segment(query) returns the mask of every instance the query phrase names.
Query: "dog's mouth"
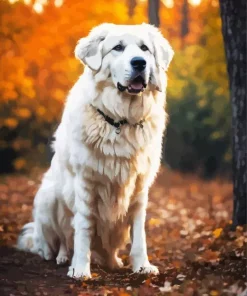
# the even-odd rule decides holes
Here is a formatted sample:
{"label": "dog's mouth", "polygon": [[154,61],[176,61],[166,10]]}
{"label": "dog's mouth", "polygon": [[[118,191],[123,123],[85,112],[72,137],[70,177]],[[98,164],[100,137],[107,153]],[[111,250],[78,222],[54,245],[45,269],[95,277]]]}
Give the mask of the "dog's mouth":
{"label": "dog's mouth", "polygon": [[139,75],[132,80],[130,82],[128,86],[124,86],[122,85],[118,82],[117,86],[119,90],[120,91],[122,92],[126,90],[130,93],[135,94],[137,94],[143,92],[147,85],[143,77]]}

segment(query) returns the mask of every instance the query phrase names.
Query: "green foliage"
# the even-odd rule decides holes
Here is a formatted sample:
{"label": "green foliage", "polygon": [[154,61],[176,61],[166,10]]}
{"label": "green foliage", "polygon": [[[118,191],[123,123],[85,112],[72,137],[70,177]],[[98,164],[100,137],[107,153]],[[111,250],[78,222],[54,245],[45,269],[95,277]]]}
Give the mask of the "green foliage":
{"label": "green foliage", "polygon": [[210,177],[220,169],[223,170],[230,167],[231,158],[230,149],[231,142],[230,138],[231,116],[230,103],[228,93],[223,48],[217,48],[220,53],[215,54],[205,47],[198,45],[191,45],[182,50],[176,52],[170,75],[168,94],[168,113],[170,117],[170,122],[168,126],[165,159],[170,166],[177,169],[188,170],[196,170],[201,172],[203,176]]}

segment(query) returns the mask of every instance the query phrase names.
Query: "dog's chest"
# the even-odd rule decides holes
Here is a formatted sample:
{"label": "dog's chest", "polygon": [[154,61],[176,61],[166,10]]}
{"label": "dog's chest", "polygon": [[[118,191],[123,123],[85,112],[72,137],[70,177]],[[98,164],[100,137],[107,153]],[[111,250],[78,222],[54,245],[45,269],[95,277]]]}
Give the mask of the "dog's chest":
{"label": "dog's chest", "polygon": [[[94,192],[95,200],[93,207],[96,211],[97,216],[100,216],[102,220],[115,221],[126,215],[130,206],[133,194],[136,190],[136,180],[139,174],[145,175],[149,168],[151,163],[149,153],[147,153],[148,148],[144,146],[145,140],[145,133],[138,127],[130,129],[122,129],[120,134],[116,134],[114,129],[105,124],[94,128],[88,128],[84,135],[85,142],[90,146],[90,155],[87,159],[84,174],[86,180],[90,190]],[[139,136],[139,142],[137,139]]]}
{"label": "dog's chest", "polygon": [[87,160],[84,172],[84,177],[91,192],[93,192],[95,202],[94,202],[93,207],[96,211],[96,215],[101,217],[102,220],[115,221],[126,215],[132,200],[133,193],[136,191],[136,181],[139,174],[144,174],[149,170],[150,162],[149,158],[145,154],[141,152],[135,156],[131,157],[130,159],[123,157],[107,155],[102,155],[94,151]]}
{"label": "dog's chest", "polygon": [[128,126],[122,127],[120,134],[116,134],[116,129],[105,122],[97,125],[94,123],[86,127],[85,128],[83,134],[83,142],[89,147],[90,154],[86,162],[88,167],[94,172],[101,176],[106,177],[111,183],[115,182],[122,185],[126,183],[134,174],[144,174],[149,169],[150,161],[150,154],[152,139],[151,133],[147,129],[139,127]]}
{"label": "dog's chest", "polygon": [[132,201],[133,194],[137,189],[137,180],[140,175],[145,176],[150,170],[152,154],[153,154],[152,147],[153,140],[156,133],[157,125],[153,122],[149,121],[145,121],[142,128],[141,126],[125,125],[121,127],[121,133],[116,133],[116,129],[103,119],[101,115],[91,109],[88,113],[82,129],[82,143],[88,147],[89,154],[84,165],[84,177],[91,192],[93,192],[95,199],[92,209],[96,209],[98,215],[103,220],[108,220],[115,221],[121,217],[125,216]]}

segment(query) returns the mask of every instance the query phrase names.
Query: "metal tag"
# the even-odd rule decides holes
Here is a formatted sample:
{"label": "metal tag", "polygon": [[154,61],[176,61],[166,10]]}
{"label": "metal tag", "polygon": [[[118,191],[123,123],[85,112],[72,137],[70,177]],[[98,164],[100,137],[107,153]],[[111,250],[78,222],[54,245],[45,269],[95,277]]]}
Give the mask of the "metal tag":
{"label": "metal tag", "polygon": [[119,128],[118,126],[115,131],[117,133],[115,134],[120,134],[121,130],[120,126]]}

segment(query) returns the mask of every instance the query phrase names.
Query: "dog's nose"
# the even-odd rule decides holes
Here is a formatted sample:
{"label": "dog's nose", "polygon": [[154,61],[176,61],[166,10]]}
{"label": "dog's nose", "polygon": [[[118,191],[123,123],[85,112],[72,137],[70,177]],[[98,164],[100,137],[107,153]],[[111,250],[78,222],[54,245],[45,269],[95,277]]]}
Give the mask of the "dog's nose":
{"label": "dog's nose", "polygon": [[144,58],[140,57],[134,57],[130,62],[132,66],[135,70],[142,71],[144,70],[146,66],[146,62]]}

